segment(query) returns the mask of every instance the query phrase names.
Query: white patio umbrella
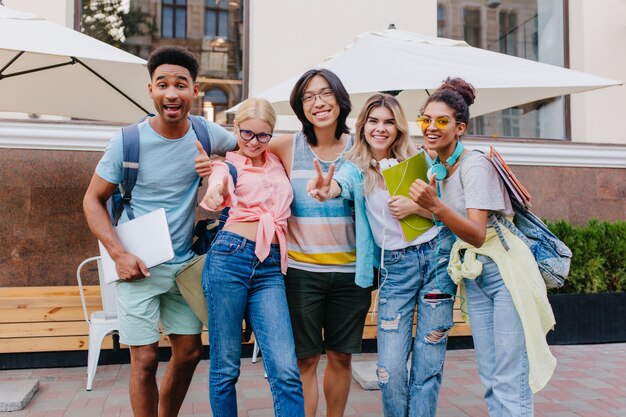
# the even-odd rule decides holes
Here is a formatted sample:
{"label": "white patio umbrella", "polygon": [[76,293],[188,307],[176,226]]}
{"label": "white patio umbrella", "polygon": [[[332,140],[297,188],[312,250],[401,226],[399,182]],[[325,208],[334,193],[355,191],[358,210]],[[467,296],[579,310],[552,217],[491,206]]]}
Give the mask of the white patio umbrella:
{"label": "white patio umbrella", "polygon": [[[538,100],[620,84],[621,82],[551,65],[473,47],[462,41],[432,37],[395,29],[388,29],[382,32],[370,32],[360,35],[354,43],[320,63],[317,68],[328,68],[339,76],[350,94],[353,110],[350,117],[356,117],[365,102],[375,91],[399,91],[398,98],[410,120],[415,116],[426,99],[441,83],[446,77],[460,77],[473,84],[477,91],[477,100],[471,108],[472,117]],[[301,73],[259,94],[270,101],[279,115],[293,115],[288,98]]]}
{"label": "white patio umbrella", "polygon": [[154,111],[152,103],[146,87],[150,81],[145,60],[78,32],[29,13],[18,12],[3,6],[0,1],[0,111],[35,113],[128,123],[138,121],[146,114]]}

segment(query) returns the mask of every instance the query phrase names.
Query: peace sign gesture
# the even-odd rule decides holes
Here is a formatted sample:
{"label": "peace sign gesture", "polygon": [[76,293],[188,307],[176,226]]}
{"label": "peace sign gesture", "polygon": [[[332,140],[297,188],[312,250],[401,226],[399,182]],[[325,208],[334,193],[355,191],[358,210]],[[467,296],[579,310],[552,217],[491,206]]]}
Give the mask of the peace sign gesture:
{"label": "peace sign gesture", "polygon": [[334,163],[330,165],[328,174],[324,177],[320,164],[318,160],[314,158],[313,162],[317,175],[308,182],[306,187],[307,191],[312,197],[321,202],[331,199],[334,194],[335,198],[340,192],[333,192],[333,187],[339,189],[339,185],[333,179],[335,168]]}

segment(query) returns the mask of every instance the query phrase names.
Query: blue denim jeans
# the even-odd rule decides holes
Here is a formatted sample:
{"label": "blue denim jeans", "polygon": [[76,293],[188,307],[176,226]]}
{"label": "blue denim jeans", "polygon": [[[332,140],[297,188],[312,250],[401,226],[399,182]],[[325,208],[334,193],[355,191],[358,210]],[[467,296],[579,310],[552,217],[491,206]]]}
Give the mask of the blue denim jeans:
{"label": "blue denim jeans", "polygon": [[468,310],[480,379],[486,390],[485,397],[490,417],[513,416],[533,416],[533,395],[529,386],[529,369],[523,328],[510,294],[503,281],[496,264],[486,256],[478,255],[477,259],[483,263],[482,273],[474,280],[464,279],[468,301]]}
{"label": "blue denim jeans", "polygon": [[278,245],[273,245],[267,258],[261,263],[254,253],[256,243],[230,232],[220,230],[208,253],[202,279],[209,312],[210,369],[209,374],[209,392],[212,411],[215,417],[237,416],[236,385],[240,372],[240,361],[242,321],[246,312],[262,353],[263,361],[274,402],[274,415],[279,416],[304,416],[304,404],[303,395],[285,292],[284,279],[280,269],[280,251]]}
{"label": "blue denim jeans", "polygon": [[[377,375],[382,394],[384,416],[390,417],[425,416],[435,416],[449,331],[453,326],[453,296],[456,292],[456,287],[447,272],[450,250],[455,240],[454,235],[446,228],[442,228],[438,236],[429,242],[399,250],[385,251],[379,298],[378,329],[378,356]],[[417,308],[417,327],[414,342],[412,336],[412,328],[416,304]],[[412,351],[410,378],[407,377],[407,361]]]}

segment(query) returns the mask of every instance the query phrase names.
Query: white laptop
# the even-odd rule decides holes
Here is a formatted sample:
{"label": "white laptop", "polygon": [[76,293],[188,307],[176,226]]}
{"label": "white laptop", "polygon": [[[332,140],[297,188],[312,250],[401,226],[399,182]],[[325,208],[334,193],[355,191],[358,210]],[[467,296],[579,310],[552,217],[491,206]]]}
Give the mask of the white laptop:
{"label": "white laptop", "polygon": [[[174,258],[174,253],[166,217],[165,209],[161,208],[115,227],[115,231],[119,241],[125,247],[128,252],[133,254],[140,258],[146,265],[149,268],[170,260]],[[115,267],[115,263],[109,255],[104,246],[99,241],[100,252],[102,263],[103,275],[106,282],[109,283],[119,280]]]}

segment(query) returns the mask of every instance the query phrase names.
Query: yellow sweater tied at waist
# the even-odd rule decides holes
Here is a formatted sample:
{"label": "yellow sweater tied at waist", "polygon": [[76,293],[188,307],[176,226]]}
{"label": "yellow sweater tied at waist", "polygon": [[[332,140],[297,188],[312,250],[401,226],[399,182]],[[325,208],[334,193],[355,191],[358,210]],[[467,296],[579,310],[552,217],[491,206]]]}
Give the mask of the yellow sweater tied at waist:
{"label": "yellow sweater tied at waist", "polygon": [[[550,351],[545,335],[554,328],[555,319],[547,297],[546,287],[535,260],[528,247],[516,236],[504,227],[500,228],[510,248],[509,252],[505,250],[492,226],[487,231],[485,243],[479,248],[460,240],[455,243],[451,251],[448,272],[453,281],[460,287],[462,297],[465,297],[465,288],[463,278],[476,279],[482,272],[482,262],[475,257],[481,254],[492,259],[496,264],[506,287],[509,291],[523,327],[529,364],[529,385],[534,394],[546,386],[552,375],[556,366],[556,359]],[[463,312],[463,320],[468,322],[467,314]],[[461,253],[465,251],[461,261]]]}

